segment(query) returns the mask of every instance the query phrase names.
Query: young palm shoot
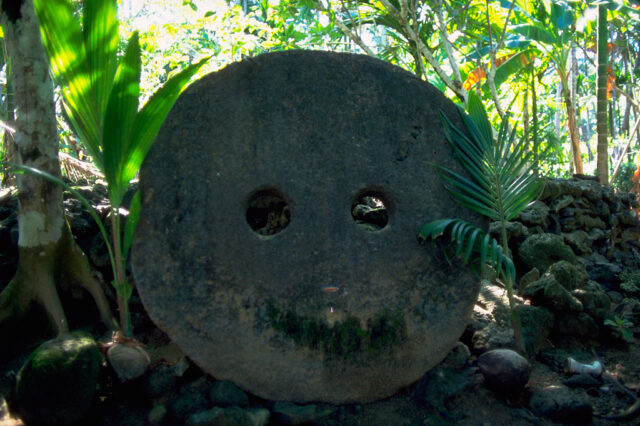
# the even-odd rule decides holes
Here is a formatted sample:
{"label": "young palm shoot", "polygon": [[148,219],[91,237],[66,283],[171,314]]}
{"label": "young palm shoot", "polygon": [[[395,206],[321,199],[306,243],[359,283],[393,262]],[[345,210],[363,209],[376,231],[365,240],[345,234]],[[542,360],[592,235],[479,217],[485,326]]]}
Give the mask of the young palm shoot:
{"label": "young palm shoot", "polygon": [[506,223],[519,215],[529,203],[533,201],[539,192],[540,182],[533,168],[532,153],[527,150],[525,138],[516,143],[515,129],[509,130],[508,117],[503,120],[495,140],[492,127],[478,94],[470,93],[467,107],[468,114],[460,107],[460,113],[468,135],[457,129],[445,115],[441,114],[446,138],[450,143],[459,162],[468,173],[468,177],[442,167],[437,166],[447,188],[462,205],[498,223],[500,231],[500,244],[472,225],[457,219],[445,219],[432,222],[424,226],[418,234],[425,239],[435,239],[447,232],[453,242],[457,242],[456,255],[462,255],[465,261],[476,260],[483,267],[487,260],[504,280],[510,306],[512,325],[517,346],[522,353],[522,342],[518,315],[514,307],[514,293],[515,269],[509,253]]}
{"label": "young palm shoot", "polygon": [[117,293],[121,332],[126,337],[131,337],[132,332],[127,302],[133,289],[126,276],[126,261],[137,216],[136,211],[139,201],[134,197],[125,229],[122,231],[120,209],[130,182],[135,176],[169,111],[190,80],[209,58],[195,63],[170,79],[139,109],[141,63],[138,35],[135,31],[130,38],[122,58],[117,55],[119,39],[115,0],[85,0],[83,4],[83,25],[76,19],[73,6],[69,0],[33,0],[39,21],[42,37],[49,59],[54,80],[62,89],[63,106],[74,130],[86,148],[95,164],[105,177],[111,208],[112,258],[114,273],[113,284]]}

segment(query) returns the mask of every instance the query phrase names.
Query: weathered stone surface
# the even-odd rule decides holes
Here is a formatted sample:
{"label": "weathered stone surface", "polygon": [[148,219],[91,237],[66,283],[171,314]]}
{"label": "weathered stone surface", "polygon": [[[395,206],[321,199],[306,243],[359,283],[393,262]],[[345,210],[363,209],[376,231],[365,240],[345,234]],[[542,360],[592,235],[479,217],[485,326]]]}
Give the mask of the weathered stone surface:
{"label": "weathered stone surface", "polygon": [[554,263],[561,260],[565,260],[573,264],[577,263],[577,259],[570,247],[565,244],[561,236],[553,234],[544,233],[542,234],[535,234],[530,236],[523,242],[519,248],[519,253],[520,259],[524,264],[530,268],[537,268],[542,274]]}
{"label": "weathered stone surface", "polygon": [[221,380],[214,383],[209,391],[209,400],[212,405],[221,407],[236,406],[247,406],[249,402],[247,395],[232,382],[230,381]]}
{"label": "weathered stone surface", "polygon": [[89,334],[81,332],[74,332],[43,343],[30,355],[18,374],[16,388],[16,396],[23,420],[28,424],[64,425],[75,424],[86,416],[96,396],[98,377],[102,357],[96,343]]}
{"label": "weathered stone surface", "polygon": [[499,392],[508,393],[522,390],[529,380],[531,370],[531,366],[527,359],[511,349],[497,349],[486,352],[479,356],[478,361],[478,366],[485,379],[485,385],[490,388]]}
{"label": "weathered stone surface", "polygon": [[[467,268],[448,265],[437,248],[419,246],[415,232],[424,222],[445,217],[462,217],[477,223],[479,219],[454,202],[429,162],[460,171],[443,134],[440,110],[463,129],[456,107],[437,90],[396,67],[365,56],[297,51],[263,55],[228,67],[193,84],[177,101],[140,172],[142,209],[132,255],[137,289],[150,316],[200,367],[218,379],[230,380],[249,392],[271,400],[343,402],[367,402],[384,397],[417,380],[443,359],[464,331],[480,285]],[[386,207],[386,219],[379,208],[380,202]]]}
{"label": "weathered stone surface", "polygon": [[266,408],[251,408],[245,409],[238,407],[231,407],[227,408],[213,407],[212,409],[193,414],[187,420],[185,426],[264,426],[269,423],[270,413]]}
{"label": "weathered stone surface", "polygon": [[414,396],[414,399],[417,403],[438,411],[443,414],[446,412],[445,403],[450,399],[472,388],[476,385],[473,369],[453,369],[442,366],[438,366],[427,373],[421,382],[417,385]]}
{"label": "weathered stone surface", "polygon": [[588,397],[585,393],[558,386],[549,386],[540,390],[533,392],[530,401],[530,408],[536,415],[548,418],[555,421],[572,424],[584,424],[591,423],[593,410]]}
{"label": "weathered stone surface", "polygon": [[516,309],[519,313],[521,324],[521,332],[524,345],[524,349],[528,355],[535,355],[547,344],[548,338],[554,324],[554,314],[544,307],[521,304],[523,305],[517,305]]}
{"label": "weathered stone surface", "polygon": [[539,225],[543,227],[543,229],[546,228],[546,223],[549,212],[549,207],[544,203],[542,201],[536,200],[524,209],[517,219],[521,222],[525,224],[530,226],[535,225]]}
{"label": "weathered stone surface", "polygon": [[282,425],[296,425],[315,424],[320,420],[336,413],[338,409],[334,406],[330,405],[318,405],[316,404],[300,405],[289,402],[276,402],[273,407],[273,415]]}

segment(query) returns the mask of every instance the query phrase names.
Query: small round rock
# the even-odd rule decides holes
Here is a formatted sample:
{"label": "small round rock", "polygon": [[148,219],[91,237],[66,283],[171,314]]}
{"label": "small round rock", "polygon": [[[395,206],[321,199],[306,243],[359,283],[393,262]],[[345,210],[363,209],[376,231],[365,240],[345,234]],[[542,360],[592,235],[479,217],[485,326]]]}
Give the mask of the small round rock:
{"label": "small round rock", "polygon": [[478,366],[485,380],[485,386],[499,392],[510,392],[522,390],[529,380],[531,372],[531,366],[527,359],[511,349],[495,349],[484,353],[478,357]]}

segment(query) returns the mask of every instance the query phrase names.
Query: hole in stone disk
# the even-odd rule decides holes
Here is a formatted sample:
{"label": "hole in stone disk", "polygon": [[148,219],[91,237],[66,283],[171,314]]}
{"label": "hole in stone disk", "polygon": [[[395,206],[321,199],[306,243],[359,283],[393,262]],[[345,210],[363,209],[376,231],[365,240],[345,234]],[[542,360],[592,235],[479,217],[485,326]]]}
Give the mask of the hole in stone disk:
{"label": "hole in stone disk", "polygon": [[258,234],[267,236],[276,234],[288,226],[291,216],[288,204],[283,194],[275,188],[268,188],[255,191],[249,198],[246,210],[246,220],[252,230]]}
{"label": "hole in stone disk", "polygon": [[373,231],[377,231],[381,230],[387,226],[389,218],[388,208],[388,204],[380,193],[366,191],[356,197],[351,206],[351,213],[354,220],[357,224],[366,230]]}

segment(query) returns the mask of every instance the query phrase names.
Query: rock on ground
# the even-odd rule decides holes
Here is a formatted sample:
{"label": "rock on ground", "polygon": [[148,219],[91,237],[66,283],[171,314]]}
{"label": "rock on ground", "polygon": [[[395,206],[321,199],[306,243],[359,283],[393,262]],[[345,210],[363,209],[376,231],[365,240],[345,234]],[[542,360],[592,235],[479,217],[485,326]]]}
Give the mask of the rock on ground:
{"label": "rock on ground", "polygon": [[88,412],[95,398],[98,384],[98,374],[102,360],[102,356],[94,339],[86,333],[74,332],[43,343],[31,354],[18,374],[16,388],[16,396],[22,417],[27,424],[68,425],[80,421]]}
{"label": "rock on ground", "polygon": [[498,392],[503,393],[517,392],[522,390],[529,380],[531,372],[531,366],[527,359],[511,349],[496,349],[484,353],[478,357],[478,366],[484,377],[486,386]]}

